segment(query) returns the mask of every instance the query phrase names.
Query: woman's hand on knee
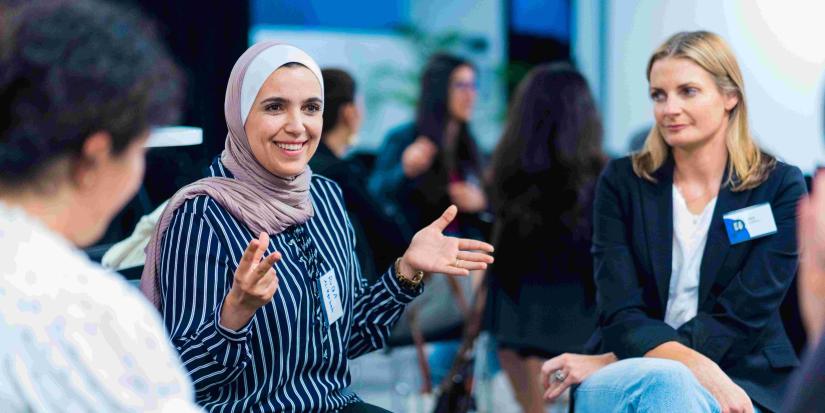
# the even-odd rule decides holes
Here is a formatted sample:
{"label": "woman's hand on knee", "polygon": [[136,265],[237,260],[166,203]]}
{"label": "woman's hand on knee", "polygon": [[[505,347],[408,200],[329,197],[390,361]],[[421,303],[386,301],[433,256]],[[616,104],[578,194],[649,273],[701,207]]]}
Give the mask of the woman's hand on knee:
{"label": "woman's hand on knee", "polygon": [[726,373],[713,362],[711,360],[702,358],[697,363],[693,363],[688,366],[696,377],[700,384],[711,393],[718,403],[722,413],[754,413],[753,405],[749,397],[746,392],[729,378]]}
{"label": "woman's hand on knee", "polygon": [[707,380],[703,384],[718,402],[722,413],[754,413],[754,408],[752,403],[746,392],[723,373],[721,375],[725,377],[718,377],[712,380]]}
{"label": "woman's hand on knee", "polygon": [[725,388],[717,389],[716,392],[712,391],[711,392],[720,404],[721,412],[724,413],[754,413],[754,408],[752,402],[746,392],[740,387],[731,381]]}
{"label": "woman's hand on knee", "polygon": [[617,359],[613,353],[608,353],[600,355],[586,355],[566,353],[549,360],[542,365],[540,381],[545,391],[544,398],[548,401],[552,401],[559,397],[566,389],[573,385],[581,383],[594,373],[603,367],[616,361]]}
{"label": "woman's hand on knee", "polygon": [[645,357],[668,359],[680,362],[690,369],[697,380],[717,401],[723,413],[753,413],[753,405],[745,391],[733,382],[721,368],[713,361],[695,350],[675,341],[669,341],[661,344],[646,353]]}

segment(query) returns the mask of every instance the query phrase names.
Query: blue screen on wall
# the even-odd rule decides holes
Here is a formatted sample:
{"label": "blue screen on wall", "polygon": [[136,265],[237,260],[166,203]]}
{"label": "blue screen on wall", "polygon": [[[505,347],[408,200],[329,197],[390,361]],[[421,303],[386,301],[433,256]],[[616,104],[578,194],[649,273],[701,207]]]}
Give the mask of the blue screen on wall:
{"label": "blue screen on wall", "polygon": [[251,9],[251,25],[277,25],[333,28],[344,29],[389,30],[407,23],[410,9],[409,0],[396,1],[354,0],[343,1],[338,0],[252,0],[250,5]]}
{"label": "blue screen on wall", "polygon": [[511,30],[516,33],[534,35],[544,37],[551,37],[568,44],[570,36],[570,0],[511,0]]}

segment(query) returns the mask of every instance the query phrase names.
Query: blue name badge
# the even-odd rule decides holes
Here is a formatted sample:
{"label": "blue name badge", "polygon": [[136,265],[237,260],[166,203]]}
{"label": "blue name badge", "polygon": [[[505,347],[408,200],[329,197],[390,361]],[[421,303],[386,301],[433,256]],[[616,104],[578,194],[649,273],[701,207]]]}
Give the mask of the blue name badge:
{"label": "blue name badge", "polygon": [[777,229],[771,208],[769,203],[763,203],[738,210],[729,212],[723,215],[723,219],[729,240],[732,245],[748,241],[757,238],[777,233]]}

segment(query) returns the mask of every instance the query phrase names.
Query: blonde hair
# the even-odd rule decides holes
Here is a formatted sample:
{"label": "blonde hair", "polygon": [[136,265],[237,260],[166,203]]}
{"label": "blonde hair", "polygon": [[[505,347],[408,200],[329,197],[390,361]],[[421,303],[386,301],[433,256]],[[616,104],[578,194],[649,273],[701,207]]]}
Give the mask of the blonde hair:
{"label": "blonde hair", "polygon": [[[729,124],[726,134],[726,146],[728,154],[728,174],[725,185],[730,185],[733,191],[741,191],[751,189],[765,181],[776,162],[774,158],[760,150],[749,131],[743,79],[737,62],[731,50],[721,37],[713,33],[705,31],[676,33],[654,51],[647,64],[647,79],[650,80],[651,69],[656,61],[666,58],[679,58],[688,59],[697,64],[712,75],[718,88],[725,94],[737,96],[738,102],[729,114]],[[658,127],[654,126],[650,131],[641,150],[632,156],[633,169],[636,175],[652,182],[656,182],[653,174],[667,159],[670,149],[660,133]]]}

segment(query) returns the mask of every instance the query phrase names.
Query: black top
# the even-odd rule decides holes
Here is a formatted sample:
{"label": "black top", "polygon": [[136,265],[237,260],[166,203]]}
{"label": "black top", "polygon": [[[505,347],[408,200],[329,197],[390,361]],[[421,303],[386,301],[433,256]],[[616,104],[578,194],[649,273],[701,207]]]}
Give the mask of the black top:
{"label": "black top", "polygon": [[594,306],[594,285],[592,279],[591,239],[589,230],[592,214],[588,204],[585,210],[576,211],[578,195],[576,190],[568,188],[568,177],[563,173],[548,172],[518,176],[507,190],[518,194],[505,205],[497,206],[494,240],[496,251],[496,262],[489,268],[490,292],[488,297],[486,317],[487,326],[500,345],[519,351],[523,355],[550,357],[566,352],[581,352],[585,342],[595,327]]}
{"label": "black top", "polygon": [[[630,157],[610,162],[598,182],[594,205],[593,257],[599,317],[597,330],[588,346],[591,352],[614,352],[619,358],[638,357],[666,341],[678,341],[705,355],[718,364],[754,401],[773,411],[778,410],[786,381],[799,362],[784,330],[778,309],[797,271],[796,210],[798,201],[805,193],[805,184],[798,168],[779,162],[766,181],[754,189],[734,193],[727,185],[720,188],[701,265],[697,316],[675,330],[663,321],[672,269],[671,264],[673,227],[672,206],[673,160],[669,159],[654,175],[656,184],[638,177],[633,173]],[[728,240],[722,217],[725,213],[766,202],[770,203],[778,233],[732,246]]]}
{"label": "black top", "polygon": [[592,212],[591,205],[587,205],[580,211],[575,210],[579,193],[568,185],[569,178],[562,174],[547,171],[539,174],[525,174],[516,180],[519,188],[510,188],[520,194],[503,205],[497,206],[495,232],[496,262],[493,266],[493,273],[498,274],[508,268],[518,271],[506,276],[501,285],[509,287],[517,285],[526,280],[542,281],[547,280],[569,281],[592,285],[592,262],[590,252],[590,232]]}

